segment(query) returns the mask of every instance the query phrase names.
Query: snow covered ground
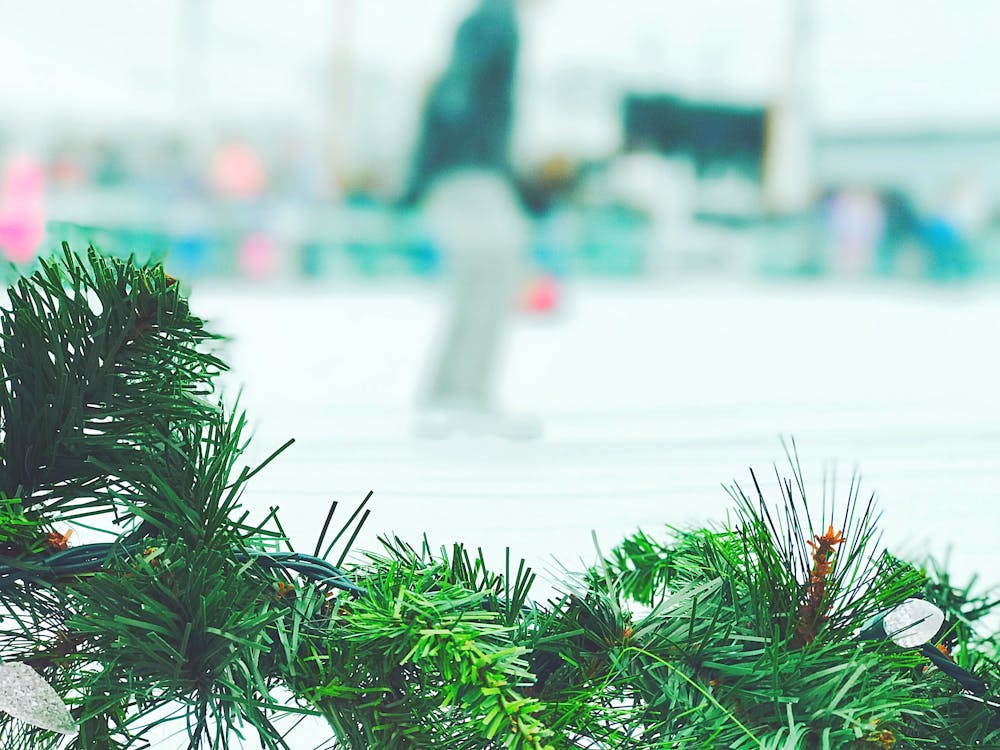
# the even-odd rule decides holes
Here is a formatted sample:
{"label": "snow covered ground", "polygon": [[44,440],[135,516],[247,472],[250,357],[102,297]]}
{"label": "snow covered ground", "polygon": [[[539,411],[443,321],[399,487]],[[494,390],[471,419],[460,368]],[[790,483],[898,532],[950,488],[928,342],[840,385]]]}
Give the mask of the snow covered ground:
{"label": "snow covered ground", "polygon": [[[244,384],[243,404],[256,428],[253,456],[262,457],[292,436],[298,443],[253,480],[246,502],[255,513],[280,504],[286,527],[299,548],[311,549],[331,499],[348,506],[374,489],[374,512],[357,547],[370,547],[378,534],[395,533],[415,543],[425,531],[435,545],[462,539],[500,562],[506,545],[541,571],[554,570],[553,557],[572,569],[593,558],[592,529],[606,549],[637,526],[656,533],[666,524],[682,525],[723,519],[730,503],[719,483],[748,479],[748,465],[769,474],[771,461],[785,462],[779,436],[795,435],[807,476],[819,490],[824,462],[837,461],[845,494],[848,473],[856,466],[881,499],[887,543],[894,551],[917,559],[951,550],[950,567],[963,579],[978,570],[988,584],[1000,583],[1000,386],[1000,290],[994,287],[955,288],[812,285],[655,285],[591,282],[570,284],[563,313],[546,319],[517,319],[500,379],[503,402],[510,410],[540,416],[545,435],[535,442],[513,443],[490,439],[422,440],[412,437],[413,403],[443,309],[437,287],[195,287],[192,307],[234,339],[226,351],[234,369],[226,388]],[[293,735],[292,747],[313,747],[330,736],[321,724],[311,722]]]}
{"label": "snow covered ground", "polygon": [[719,483],[749,479],[748,466],[772,476],[771,462],[785,463],[779,436],[795,436],[807,476],[819,490],[825,465],[837,462],[844,496],[851,469],[860,469],[866,488],[879,492],[889,547],[912,557],[951,552],[951,567],[963,577],[979,570],[986,581],[1000,584],[1000,549],[995,540],[1000,512],[1000,299],[995,287],[948,289],[925,287],[797,285],[647,285],[593,283],[569,285],[564,312],[546,319],[517,319],[500,379],[502,403],[513,412],[539,415],[546,431],[540,440],[515,444],[493,439],[420,440],[412,435],[413,405],[443,309],[439,289],[414,287],[195,288],[192,306],[234,339],[226,350],[234,369],[226,388],[244,385],[243,404],[256,428],[253,456],[263,456],[292,436],[298,443],[255,479],[247,498],[252,509],[281,505],[291,536],[308,548],[332,498],[348,505],[375,490],[374,512],[360,545],[371,545],[376,534],[395,533],[417,542],[426,530],[434,544],[462,540],[500,559],[505,546],[544,570],[553,556],[569,566],[593,556],[592,529],[606,548],[637,526],[650,530],[723,518],[730,503]]}

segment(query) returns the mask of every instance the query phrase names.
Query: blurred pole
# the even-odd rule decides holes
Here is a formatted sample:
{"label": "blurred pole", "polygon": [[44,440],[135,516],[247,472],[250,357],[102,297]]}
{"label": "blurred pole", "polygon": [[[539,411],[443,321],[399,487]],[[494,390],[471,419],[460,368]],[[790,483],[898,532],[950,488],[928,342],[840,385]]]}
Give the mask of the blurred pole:
{"label": "blurred pole", "polygon": [[207,157],[210,140],[210,123],[206,107],[205,89],[208,0],[183,0],[178,7],[181,15],[179,61],[180,102],[183,109],[181,127],[191,153],[198,162]]}
{"label": "blurred pole", "polygon": [[335,194],[341,193],[350,179],[351,105],[354,46],[358,9],[355,0],[337,0],[334,13],[332,45],[329,72],[330,78],[329,83],[327,160]]}
{"label": "blurred pole", "polygon": [[769,113],[764,159],[764,195],[766,209],[777,214],[790,214],[801,213],[810,207],[814,199],[812,86],[813,0],[791,0],[791,23],[787,62],[777,99]]}

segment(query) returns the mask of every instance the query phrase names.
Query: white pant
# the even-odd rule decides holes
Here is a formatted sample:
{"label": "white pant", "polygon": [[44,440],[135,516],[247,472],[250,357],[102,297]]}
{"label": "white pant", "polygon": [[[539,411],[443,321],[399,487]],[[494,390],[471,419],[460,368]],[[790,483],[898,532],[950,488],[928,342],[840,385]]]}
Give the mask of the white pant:
{"label": "white pant", "polygon": [[442,252],[450,275],[452,304],[432,365],[425,397],[428,406],[488,407],[492,399],[493,379],[507,322],[519,291],[530,240],[530,226],[508,181],[492,172],[471,169],[454,172],[439,179],[431,188],[424,204],[427,223],[432,239]]}

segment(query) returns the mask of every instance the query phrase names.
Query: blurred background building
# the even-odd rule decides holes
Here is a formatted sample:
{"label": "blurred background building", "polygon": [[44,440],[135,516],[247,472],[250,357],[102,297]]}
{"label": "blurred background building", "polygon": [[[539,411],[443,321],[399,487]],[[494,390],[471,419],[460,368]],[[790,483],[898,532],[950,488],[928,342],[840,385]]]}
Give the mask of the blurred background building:
{"label": "blurred background building", "polygon": [[[1000,6],[985,0],[952,3],[848,0],[631,0],[518,0],[520,39],[511,159],[518,190],[531,214],[535,235],[531,257],[540,273],[664,277],[711,274],[898,276],[944,281],[1000,273],[1000,91],[989,82],[1000,56],[989,30],[1000,27]],[[399,203],[410,175],[423,103],[448,59],[456,27],[476,6],[471,0],[402,3],[395,0],[304,0],[295,4],[225,0],[158,0],[137,6],[120,0],[4,2],[0,44],[0,160],[5,174],[0,201],[0,244],[16,262],[71,230],[109,249],[169,254],[170,267],[189,278],[235,275],[256,278],[437,275],[443,266],[418,212]],[[42,221],[50,222],[48,239],[34,239]]]}

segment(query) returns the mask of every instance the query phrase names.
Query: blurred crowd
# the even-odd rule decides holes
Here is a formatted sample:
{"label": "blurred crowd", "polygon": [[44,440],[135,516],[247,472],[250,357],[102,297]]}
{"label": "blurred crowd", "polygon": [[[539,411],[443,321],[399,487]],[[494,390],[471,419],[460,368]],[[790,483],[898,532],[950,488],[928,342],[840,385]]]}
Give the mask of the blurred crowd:
{"label": "blurred crowd", "polygon": [[843,273],[871,272],[888,275],[919,275],[939,280],[967,278],[980,271],[988,253],[987,244],[995,227],[997,215],[982,184],[973,177],[963,175],[944,189],[936,203],[922,207],[907,192],[897,189],[878,190],[868,187],[851,187],[828,191],[819,204],[823,253],[817,258],[817,270],[830,270]]}
{"label": "blurred crowd", "polygon": [[[0,129],[0,247],[11,262],[26,263],[60,239],[93,242],[108,251],[167,257],[175,272],[190,277],[236,275],[261,279],[358,275],[437,275],[450,261],[428,217],[427,195],[454,171],[487,170],[511,190],[530,237],[525,252],[538,272],[553,277],[579,274],[672,277],[696,273],[882,275],[950,281],[1000,272],[1000,194],[965,157],[950,162],[949,144],[963,141],[959,131],[932,143],[939,156],[936,171],[918,187],[920,145],[902,155],[903,171],[862,169],[883,157],[864,133],[852,168],[837,170],[828,165],[847,163],[852,152],[786,115],[809,109],[792,88],[752,105],[689,97],[670,90],[621,90],[617,145],[598,155],[553,149],[526,163],[511,158],[511,135],[517,115],[521,4],[512,0],[478,0],[453,34],[448,61],[429,83],[411,152],[393,166],[354,155],[342,129],[263,126],[235,118],[229,126],[206,126],[197,118],[171,126],[99,128],[50,123],[29,133]],[[798,134],[807,147],[797,153],[784,133]],[[1000,133],[987,135],[984,148],[1000,151]],[[790,183],[783,163],[806,168]]]}
{"label": "blurred crowd", "polygon": [[[168,253],[183,272],[195,275],[235,273],[259,277],[285,273],[435,274],[442,267],[433,244],[422,230],[419,209],[391,190],[375,168],[337,177],[328,168],[323,144],[297,137],[278,142],[233,137],[222,139],[203,156],[181,137],[109,140],[62,136],[36,152],[0,151],[0,246],[9,260],[22,264],[46,247],[46,220],[66,232],[69,225],[115,249]],[[700,171],[691,157],[641,146],[585,163],[557,153],[513,180],[535,232],[532,255],[537,266],[553,274],[584,273],[607,275],[664,274],[712,270],[848,275],[887,275],[941,279],[965,278],[994,271],[998,208],[976,175],[958,174],[931,200],[910,194],[904,187],[861,184],[827,186],[814,199],[811,212],[777,217],[765,207],[759,175],[746,168]]]}

